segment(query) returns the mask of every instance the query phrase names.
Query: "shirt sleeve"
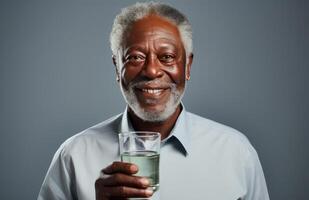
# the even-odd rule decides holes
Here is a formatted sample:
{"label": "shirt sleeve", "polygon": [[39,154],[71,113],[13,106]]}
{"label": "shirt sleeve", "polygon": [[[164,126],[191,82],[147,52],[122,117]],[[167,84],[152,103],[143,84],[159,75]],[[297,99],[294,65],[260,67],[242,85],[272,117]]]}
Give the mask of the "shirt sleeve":
{"label": "shirt sleeve", "polygon": [[42,185],[38,196],[38,200],[71,200],[75,199],[73,193],[72,189],[74,184],[73,179],[73,175],[69,166],[71,162],[69,157],[65,155],[64,147],[60,147],[53,157],[52,161],[45,178]]}
{"label": "shirt sleeve", "polygon": [[247,195],[245,196],[245,200],[269,200],[269,196],[265,179],[261,164],[259,160],[258,155],[254,148],[251,145],[251,149],[248,151],[250,152],[248,157],[247,158],[246,172],[247,190]]}

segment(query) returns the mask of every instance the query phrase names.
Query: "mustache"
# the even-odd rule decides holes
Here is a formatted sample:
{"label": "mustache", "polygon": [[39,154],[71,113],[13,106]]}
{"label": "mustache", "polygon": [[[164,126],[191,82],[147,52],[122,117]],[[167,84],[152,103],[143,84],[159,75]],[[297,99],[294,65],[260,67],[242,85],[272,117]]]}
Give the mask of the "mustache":
{"label": "mustache", "polygon": [[175,88],[176,86],[176,84],[174,83],[164,81],[156,79],[154,80],[148,81],[144,80],[140,80],[131,82],[129,85],[129,87],[133,88],[136,87],[144,87],[150,85],[156,85],[156,86],[165,88],[167,87],[171,88]]}

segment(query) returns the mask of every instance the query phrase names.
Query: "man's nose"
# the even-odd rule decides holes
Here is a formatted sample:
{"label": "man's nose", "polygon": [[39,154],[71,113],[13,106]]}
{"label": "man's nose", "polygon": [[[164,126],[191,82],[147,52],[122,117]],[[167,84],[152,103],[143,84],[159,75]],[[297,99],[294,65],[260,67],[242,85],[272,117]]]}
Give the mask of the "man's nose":
{"label": "man's nose", "polygon": [[161,77],[163,74],[163,72],[161,68],[160,62],[156,55],[149,55],[148,57],[147,55],[146,61],[144,65],[142,75],[150,79],[155,79]]}

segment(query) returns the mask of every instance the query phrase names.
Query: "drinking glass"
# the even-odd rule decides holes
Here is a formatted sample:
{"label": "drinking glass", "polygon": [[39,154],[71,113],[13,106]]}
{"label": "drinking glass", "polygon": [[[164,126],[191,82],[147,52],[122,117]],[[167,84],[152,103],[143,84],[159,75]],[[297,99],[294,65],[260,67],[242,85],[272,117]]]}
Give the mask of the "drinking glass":
{"label": "drinking glass", "polygon": [[160,133],[156,132],[137,131],[135,132],[127,132],[119,133],[119,137],[120,153],[121,161],[124,162],[132,163],[137,165],[139,169],[137,174],[134,175],[139,176],[146,177],[150,182],[150,187],[152,187],[153,191],[157,191],[159,187],[159,168],[160,152],[160,148],[161,138]]}

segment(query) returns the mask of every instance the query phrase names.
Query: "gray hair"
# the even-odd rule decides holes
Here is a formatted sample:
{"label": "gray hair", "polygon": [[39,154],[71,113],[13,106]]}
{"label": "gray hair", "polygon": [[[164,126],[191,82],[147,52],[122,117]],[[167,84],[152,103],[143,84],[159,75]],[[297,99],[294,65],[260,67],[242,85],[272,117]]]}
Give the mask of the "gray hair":
{"label": "gray hair", "polygon": [[128,7],[122,9],[121,13],[116,16],[112,29],[110,36],[110,41],[111,49],[114,56],[118,55],[118,51],[122,49],[121,48],[123,43],[124,34],[133,23],[151,14],[155,14],[166,19],[177,26],[186,52],[187,57],[193,52],[192,35],[192,30],[191,25],[185,15],[176,9],[168,5],[163,3],[150,1],[150,2],[137,3]]}

